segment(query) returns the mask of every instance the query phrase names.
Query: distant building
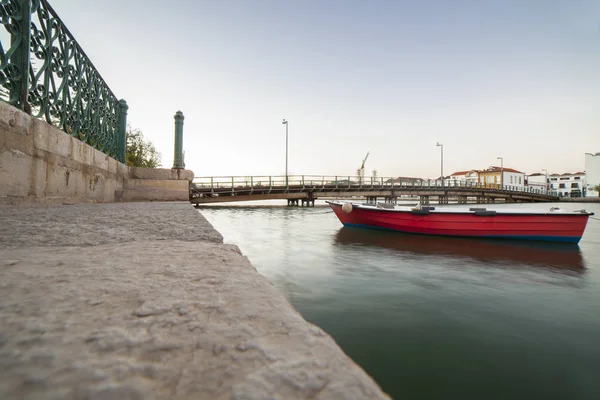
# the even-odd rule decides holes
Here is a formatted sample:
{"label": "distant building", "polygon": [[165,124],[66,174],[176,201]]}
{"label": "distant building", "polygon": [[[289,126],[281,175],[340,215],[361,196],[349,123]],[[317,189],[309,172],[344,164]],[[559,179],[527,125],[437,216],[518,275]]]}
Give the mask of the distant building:
{"label": "distant building", "polygon": [[470,170],[466,171],[458,171],[454,173],[445,179],[450,181],[452,183],[457,182],[457,185],[460,185],[460,182],[471,182],[475,183],[479,181],[478,180],[479,174],[477,170]]}
{"label": "distant building", "polygon": [[535,173],[527,175],[526,182],[526,186],[533,189],[542,190],[547,190],[549,181],[547,175],[542,173]]}
{"label": "distant building", "polygon": [[521,188],[525,188],[525,174],[517,170],[511,168],[495,166],[492,166],[487,169],[478,171],[479,183],[503,185],[506,186],[511,186]]}
{"label": "distant building", "polygon": [[557,192],[560,197],[581,197],[585,196],[587,191],[586,186],[586,176],[584,172],[579,172],[575,173],[551,174],[549,177],[550,189]]}
{"label": "distant building", "polygon": [[396,178],[391,178],[386,180],[385,183],[390,184],[392,183],[397,184],[403,184],[411,186],[412,185],[420,185],[423,180],[424,179],[412,177],[398,177]]}
{"label": "distant building", "polygon": [[598,191],[593,190],[594,187],[600,184],[600,152],[594,154],[590,153],[585,153],[585,175],[586,191],[585,196],[591,196],[596,197],[599,195]]}

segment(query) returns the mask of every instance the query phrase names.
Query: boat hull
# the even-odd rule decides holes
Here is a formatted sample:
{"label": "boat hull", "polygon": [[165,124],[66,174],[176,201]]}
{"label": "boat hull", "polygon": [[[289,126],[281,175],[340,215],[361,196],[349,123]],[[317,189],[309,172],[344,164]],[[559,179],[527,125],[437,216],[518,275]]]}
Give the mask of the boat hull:
{"label": "boat hull", "polygon": [[343,212],[341,203],[328,203],[344,226],[394,231],[419,234],[502,239],[545,241],[555,242],[578,243],[583,235],[588,219],[589,214],[530,214],[522,213],[514,214],[478,215],[471,213],[436,212],[417,214],[410,211],[393,211],[384,209],[353,207],[350,212]]}

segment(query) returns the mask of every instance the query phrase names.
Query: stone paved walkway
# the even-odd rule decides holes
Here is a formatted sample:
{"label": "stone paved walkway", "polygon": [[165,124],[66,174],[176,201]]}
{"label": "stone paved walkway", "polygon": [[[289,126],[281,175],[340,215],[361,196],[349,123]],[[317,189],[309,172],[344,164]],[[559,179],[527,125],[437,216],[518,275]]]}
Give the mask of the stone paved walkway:
{"label": "stone paved walkway", "polygon": [[0,399],[184,399],[388,399],[368,376],[346,356],[326,333],[305,321],[267,279],[258,274],[236,246],[222,244],[222,237],[189,203],[122,203],[48,206],[0,206]]}

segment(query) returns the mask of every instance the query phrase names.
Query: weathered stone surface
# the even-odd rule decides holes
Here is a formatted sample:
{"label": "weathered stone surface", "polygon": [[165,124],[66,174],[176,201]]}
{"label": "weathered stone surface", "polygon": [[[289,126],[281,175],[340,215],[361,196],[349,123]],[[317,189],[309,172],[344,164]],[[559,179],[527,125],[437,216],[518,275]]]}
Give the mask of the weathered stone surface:
{"label": "weathered stone surface", "polygon": [[134,179],[163,180],[185,180],[192,181],[194,177],[193,171],[189,170],[177,169],[155,168],[156,169],[144,168],[131,168],[131,177]]}
{"label": "weathered stone surface", "polygon": [[[0,102],[0,204],[30,202],[51,204],[64,201],[81,202],[150,201],[183,201],[189,199],[189,184],[193,179],[194,175],[192,171],[186,170],[131,168],[127,166],[43,121],[36,119],[5,103]],[[131,182],[124,188],[126,181]]]}
{"label": "weathered stone surface", "polygon": [[127,179],[123,187],[123,201],[189,201],[189,181],[185,180],[165,180],[143,179]]}
{"label": "weathered stone surface", "polygon": [[[81,202],[114,201],[115,191],[122,188],[124,180],[129,177],[129,167],[117,162],[112,171],[109,170],[109,157],[95,149],[41,120],[36,119],[5,103],[0,101],[0,203],[42,202],[55,203],[65,200]],[[100,181],[99,185],[89,185]]]}
{"label": "weathered stone surface", "polygon": [[[79,204],[52,206],[44,205],[0,206],[0,248],[31,246],[92,246],[101,244],[130,242],[130,241],[171,239],[185,241],[206,241],[222,243],[222,236],[188,203],[114,203],[101,205]],[[124,254],[124,262],[128,256]]]}
{"label": "weathered stone surface", "polygon": [[306,322],[265,278],[258,274],[236,246],[223,244],[219,235],[189,204],[165,203],[136,203],[39,207],[0,207],[0,337],[0,399],[88,398],[93,399],[387,399],[372,380],[340,350],[331,337],[317,327]]}

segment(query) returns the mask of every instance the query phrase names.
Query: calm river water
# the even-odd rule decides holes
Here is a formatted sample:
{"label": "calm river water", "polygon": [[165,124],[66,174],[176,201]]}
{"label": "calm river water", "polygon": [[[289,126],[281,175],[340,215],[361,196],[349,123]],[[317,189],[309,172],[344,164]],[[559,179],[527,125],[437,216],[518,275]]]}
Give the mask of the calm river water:
{"label": "calm river water", "polygon": [[[580,245],[543,244],[420,236],[343,227],[327,207],[304,208],[273,205],[266,206],[206,206],[200,211],[223,235],[227,243],[237,244],[261,274],[270,279],[304,317],[332,335],[345,352],[365,369],[393,399],[600,399],[600,220],[590,220]],[[562,208],[592,210],[600,218],[600,204],[561,204]],[[550,208],[550,204],[520,206]]]}

